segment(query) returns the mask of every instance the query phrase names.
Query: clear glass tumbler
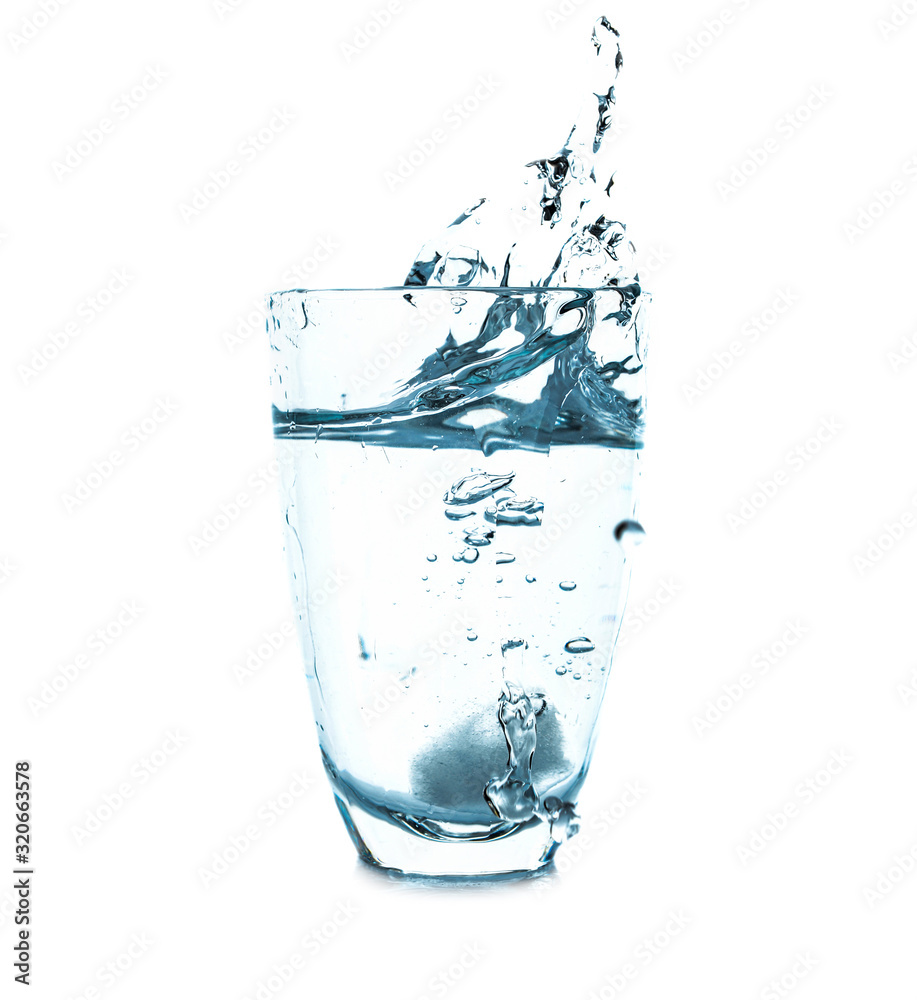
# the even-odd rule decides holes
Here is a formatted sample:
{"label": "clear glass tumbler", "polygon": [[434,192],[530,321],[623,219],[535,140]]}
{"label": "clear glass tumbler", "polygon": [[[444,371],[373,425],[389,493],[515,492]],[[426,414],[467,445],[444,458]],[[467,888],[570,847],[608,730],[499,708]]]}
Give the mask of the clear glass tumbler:
{"label": "clear glass tumbler", "polygon": [[369,863],[411,874],[471,876],[536,870],[550,861],[560,843],[576,831],[575,803],[589,764],[600,707],[629,580],[626,553],[643,532],[634,521],[634,490],[643,427],[644,345],[641,316],[646,295],[635,285],[607,289],[417,287],[279,292],[269,300],[274,432],[280,461],[284,527],[294,600],[322,756],[341,814],[360,856]]}

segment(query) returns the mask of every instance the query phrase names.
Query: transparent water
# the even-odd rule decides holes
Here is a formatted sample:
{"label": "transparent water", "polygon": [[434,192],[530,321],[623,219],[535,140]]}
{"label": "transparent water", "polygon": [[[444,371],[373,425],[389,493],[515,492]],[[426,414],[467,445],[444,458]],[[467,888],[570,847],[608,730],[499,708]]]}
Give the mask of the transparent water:
{"label": "transparent water", "polygon": [[[282,440],[289,549],[310,554],[297,565],[297,599],[316,655],[309,671],[319,691],[317,722],[326,768],[341,799],[383,819],[435,838],[489,839],[534,822],[549,822],[562,840],[586,766],[626,590],[625,554],[614,529],[633,516],[637,450],[586,444],[557,446],[549,453],[501,450],[488,458],[447,432],[436,451],[394,433],[384,445],[313,436]],[[538,510],[530,519],[496,521],[487,513],[514,505]],[[446,516],[460,502],[467,516],[458,521]],[[332,593],[326,581],[343,581]]]}

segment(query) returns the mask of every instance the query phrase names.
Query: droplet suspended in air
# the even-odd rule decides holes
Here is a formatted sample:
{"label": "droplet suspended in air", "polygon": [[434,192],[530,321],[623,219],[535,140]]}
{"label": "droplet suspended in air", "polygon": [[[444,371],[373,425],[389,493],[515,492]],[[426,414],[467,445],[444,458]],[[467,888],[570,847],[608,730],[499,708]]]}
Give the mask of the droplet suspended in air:
{"label": "droplet suspended in air", "polygon": [[579,637],[566,642],[564,648],[568,653],[579,654],[591,652],[595,649],[594,643],[586,637]]}
{"label": "droplet suspended in air", "polygon": [[614,536],[626,554],[631,554],[645,539],[645,532],[641,524],[634,520],[624,520],[617,525],[614,530]]}
{"label": "droplet suspended in air", "polygon": [[576,583],[572,581],[563,581],[559,583],[559,588],[563,591],[568,592],[572,591],[576,589]]}

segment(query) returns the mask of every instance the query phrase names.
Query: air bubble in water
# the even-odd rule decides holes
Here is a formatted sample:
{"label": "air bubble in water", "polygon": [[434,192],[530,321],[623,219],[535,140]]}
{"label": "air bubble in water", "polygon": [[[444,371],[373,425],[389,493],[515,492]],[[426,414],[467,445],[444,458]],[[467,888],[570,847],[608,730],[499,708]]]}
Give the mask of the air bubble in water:
{"label": "air bubble in water", "polygon": [[595,649],[595,645],[591,640],[585,637],[580,637],[572,639],[565,643],[564,649],[569,653],[578,654],[591,652]]}
{"label": "air bubble in water", "polygon": [[520,525],[536,526],[541,524],[545,504],[533,497],[523,498],[511,496],[499,500],[496,505],[485,510],[485,518],[495,524]]}
{"label": "air bubble in water", "polygon": [[626,554],[631,554],[645,539],[645,532],[641,524],[634,520],[624,520],[617,525],[614,530],[614,536],[624,550]]}
{"label": "air bubble in water", "polygon": [[515,556],[509,553],[500,552],[496,554],[496,564],[507,564],[511,563],[515,561]]}
{"label": "air bubble in water", "polygon": [[487,497],[491,496],[497,491],[507,486],[513,479],[515,474],[511,472],[503,475],[476,472],[463,477],[455,482],[444,496],[443,501],[448,505],[459,506],[468,505]]}
{"label": "air bubble in water", "polygon": [[562,676],[566,674],[567,670],[566,666],[561,665],[556,668],[555,672],[558,676]]}
{"label": "air bubble in water", "polygon": [[572,591],[576,589],[576,583],[572,581],[564,581],[559,584],[559,588],[563,591],[567,592]]}
{"label": "air bubble in water", "polygon": [[536,581],[536,577],[530,574],[525,577],[527,583],[533,583]]}
{"label": "air bubble in water", "polygon": [[504,655],[509,650],[516,649],[522,647],[527,647],[526,642],[520,638],[515,638],[505,641],[501,646],[501,651]]}
{"label": "air bubble in water", "polygon": [[495,533],[494,531],[482,528],[478,528],[470,531],[465,534],[465,541],[469,546],[481,547],[490,545]]}
{"label": "air bubble in water", "polygon": [[437,557],[436,554],[428,554],[426,558],[428,562],[433,562],[437,561]]}
{"label": "air bubble in water", "polygon": [[474,515],[476,512],[473,510],[460,510],[446,509],[444,513],[447,518],[454,521],[461,520]]}
{"label": "air bubble in water", "polygon": [[468,641],[476,641],[478,637],[474,632],[470,632],[466,637]]}

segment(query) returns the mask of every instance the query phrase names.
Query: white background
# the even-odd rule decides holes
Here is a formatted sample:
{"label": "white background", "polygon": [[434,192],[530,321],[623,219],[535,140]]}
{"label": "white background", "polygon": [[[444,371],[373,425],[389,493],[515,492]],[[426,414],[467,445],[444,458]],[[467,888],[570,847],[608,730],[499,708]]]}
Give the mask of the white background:
{"label": "white background", "polygon": [[[2,519],[0,523],[4,795],[12,802],[14,760],[34,762],[34,995],[41,997],[253,997],[309,936],[337,914],[337,933],[311,948],[282,995],[299,996],[614,996],[613,977],[631,964],[626,996],[770,997],[775,978],[800,997],[915,996],[917,661],[913,647],[915,498],[912,437],[917,344],[913,246],[917,5],[909,0],[892,26],[892,0],[842,4],[772,0],[609,4],[408,0],[372,39],[356,34],[385,2],[321,4],[276,0],[167,0],[154,4],[71,0],[49,19],[34,0],[7,0],[0,25],[2,113]],[[320,768],[298,651],[288,639],[244,681],[233,670],[291,619],[271,452],[262,295],[279,287],[399,284],[419,243],[487,187],[486,177],[556,149],[579,99],[565,68],[582,64],[593,19],[604,11],[621,30],[625,64],[619,83],[617,206],[640,252],[653,257],[649,432],[640,510],[648,532],[630,593],[631,618],[610,679],[596,759],[581,805],[583,830],[547,879],[452,890],[394,882],[357,863]],[[402,185],[385,177],[487,75],[500,85]],[[0,978],[12,983],[12,875],[0,877]],[[184,220],[180,207],[232,158],[243,168],[198,215]],[[105,116],[117,127],[67,174],[53,167]],[[252,161],[238,154],[247,135],[269,125],[277,108],[295,116]],[[65,500],[115,448],[125,460],[77,505]],[[246,506],[212,544],[191,541],[242,493]],[[310,788],[269,825],[258,816],[305,772]],[[646,963],[641,948],[675,910],[685,926]],[[790,622],[803,637],[762,674],[754,658],[780,641]],[[117,619],[123,601],[141,608],[108,646],[88,638]],[[128,283],[100,312],[88,304],[121,269]],[[11,811],[3,807],[2,866],[13,868]],[[119,95],[147,81],[146,97],[125,117]],[[787,119],[817,88],[829,95],[813,113]],[[237,857],[231,842],[254,823],[260,838]],[[203,885],[216,853],[235,859],[220,878]],[[783,292],[794,302],[775,323],[765,310]],[[750,684],[738,700],[723,691],[746,674]],[[141,442],[131,429],[147,417],[157,428]],[[811,969],[797,981],[791,972],[801,953]],[[766,824],[791,806],[779,833]]]}

